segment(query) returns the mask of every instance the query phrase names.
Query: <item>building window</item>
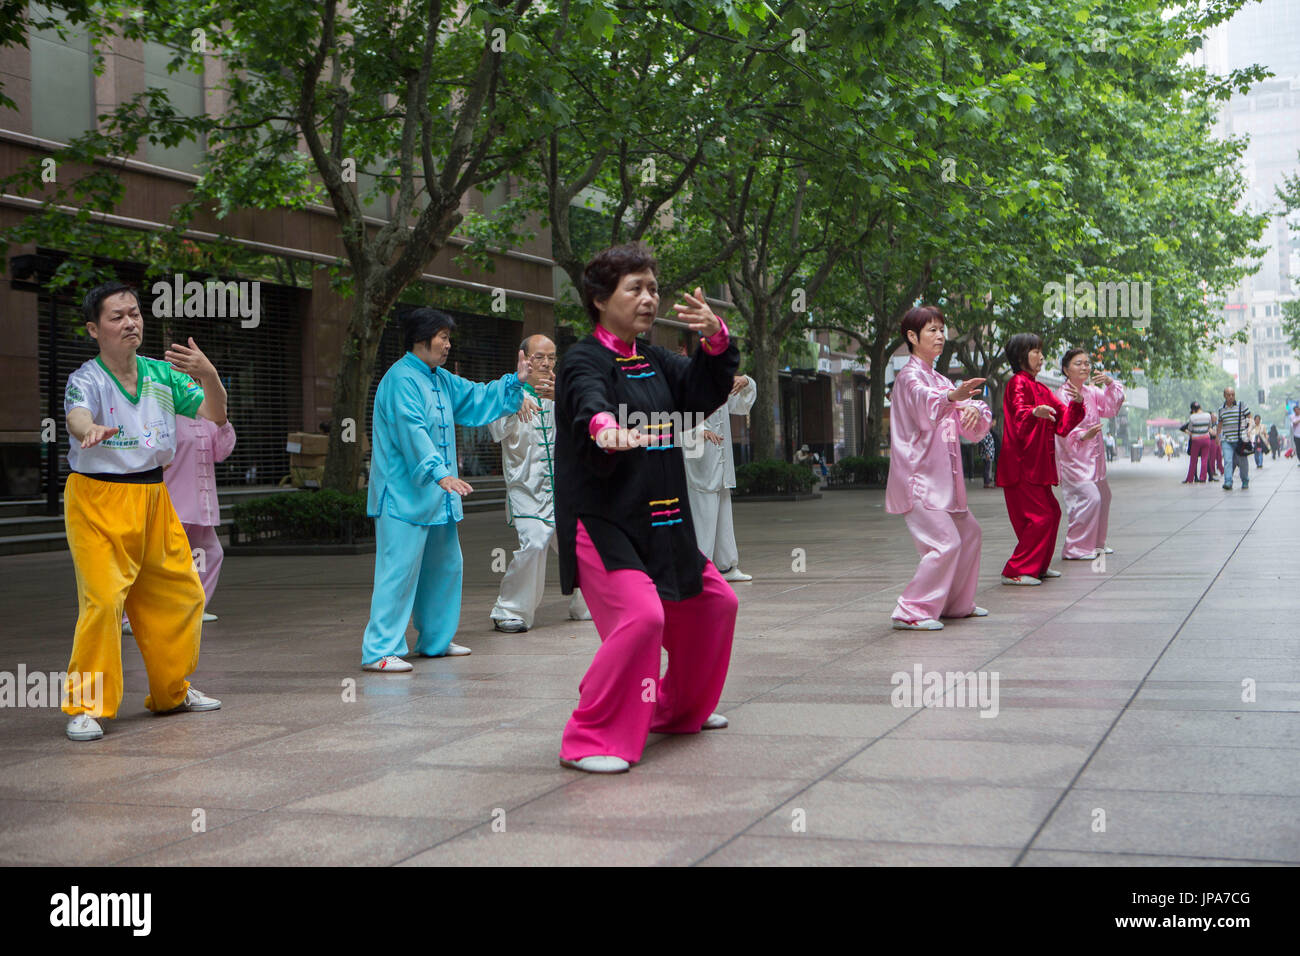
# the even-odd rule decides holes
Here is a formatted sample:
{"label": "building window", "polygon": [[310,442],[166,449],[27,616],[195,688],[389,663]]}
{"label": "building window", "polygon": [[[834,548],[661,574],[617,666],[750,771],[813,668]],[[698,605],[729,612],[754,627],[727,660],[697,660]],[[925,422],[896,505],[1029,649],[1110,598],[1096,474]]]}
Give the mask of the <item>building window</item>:
{"label": "building window", "polygon": [[[145,83],[147,87],[164,89],[172,106],[181,115],[195,117],[204,113],[203,76],[183,67],[174,72],[168,73],[168,65],[178,53],[174,48],[148,41],[144,46]],[[204,154],[204,143],[187,140],[170,149],[157,144],[146,144],[146,157],[149,163],[184,172],[197,173],[197,168]]]}
{"label": "building window", "polygon": [[[28,39],[31,59],[31,119],[33,135],[58,142],[68,142],[94,127],[93,81],[91,44],[88,32],[66,23],[66,14],[54,10],[54,18],[65,22],[66,39],[60,37],[56,30],[30,30]],[[31,18],[48,18],[52,12],[42,5],[33,3],[30,8]]]}

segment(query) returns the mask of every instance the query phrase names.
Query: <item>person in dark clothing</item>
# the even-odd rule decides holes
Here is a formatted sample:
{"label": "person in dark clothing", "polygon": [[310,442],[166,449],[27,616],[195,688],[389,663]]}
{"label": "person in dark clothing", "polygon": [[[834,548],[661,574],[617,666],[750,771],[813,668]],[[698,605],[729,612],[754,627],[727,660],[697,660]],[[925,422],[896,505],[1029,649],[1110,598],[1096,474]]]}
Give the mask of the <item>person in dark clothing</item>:
{"label": "person in dark clothing", "polygon": [[983,453],[983,488],[988,489],[996,488],[995,477],[996,463],[1000,442],[996,429],[990,429],[982,441]]}
{"label": "person in dark clothing", "polygon": [[[555,501],[563,593],[581,587],[602,643],[581,684],[579,704],[565,727],[560,756],[562,765],[589,772],[621,773],[641,757],[648,733],[693,733],[727,726],[726,718],[713,712],[725,683],[738,606],[735,593],[696,545],[680,440],[728,399],[740,357],[722,321],[710,311],[700,288],[673,307],[702,340],[692,359],[638,339],[652,327],[659,305],[655,260],[647,246],[630,244],[602,251],[585,267],[582,294],[595,331],[566,350],[556,377]],[[661,647],[669,652],[669,670],[660,680]]]}

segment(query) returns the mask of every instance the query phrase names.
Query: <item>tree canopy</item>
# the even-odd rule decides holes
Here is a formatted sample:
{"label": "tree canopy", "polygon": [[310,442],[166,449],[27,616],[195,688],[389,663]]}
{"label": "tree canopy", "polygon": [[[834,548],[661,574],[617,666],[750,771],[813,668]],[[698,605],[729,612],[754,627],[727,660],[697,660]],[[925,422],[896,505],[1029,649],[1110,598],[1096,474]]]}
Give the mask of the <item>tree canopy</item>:
{"label": "tree canopy", "polygon": [[[334,394],[334,421],[362,420],[371,366],[392,305],[454,234],[473,240],[471,255],[548,227],[555,261],[575,285],[587,256],[603,245],[635,238],[650,240],[660,256],[665,301],[694,284],[729,292],[731,324],[764,396],[752,413],[756,457],[776,453],[775,407],[781,349],[815,329],[837,328],[858,342],[871,364],[869,442],[881,436],[885,361],[897,346],[898,319],[916,301],[938,302],[949,315],[950,351],[973,376],[1004,378],[1001,345],[1012,331],[1037,330],[1052,349],[1078,344],[1120,376],[1178,374],[1198,366],[1219,325],[1217,299],[1248,271],[1265,218],[1240,211],[1242,143],[1212,138],[1215,104],[1263,75],[1257,68],[1215,78],[1185,63],[1209,27],[1230,17],[1242,0],[1169,9],[1154,0],[999,0],[744,2],[590,0],[469,2],[143,0],[138,3],[56,3],[101,44],[119,36],[169,45],[175,70],[208,69],[222,108],[185,116],[155,87],[122,104],[58,157],[80,175],[45,184],[37,163],[6,181],[49,203],[6,236],[68,250],[63,279],[84,283],[93,257],[123,238],[97,222],[123,195],[112,157],[133,155],[143,142],[203,144],[199,182],[165,233],[130,251],[156,267],[175,260],[253,269],[221,242],[190,243],[184,231],[200,211],[225,223],[243,209],[292,209],[323,200],[332,208],[345,254],[335,268],[351,307]],[[334,437],[327,483],[354,488],[362,453]],[[522,185],[489,215],[463,213],[467,192],[488,189],[508,178]],[[25,5],[0,0],[20,15],[0,30],[0,43],[21,43]]]}

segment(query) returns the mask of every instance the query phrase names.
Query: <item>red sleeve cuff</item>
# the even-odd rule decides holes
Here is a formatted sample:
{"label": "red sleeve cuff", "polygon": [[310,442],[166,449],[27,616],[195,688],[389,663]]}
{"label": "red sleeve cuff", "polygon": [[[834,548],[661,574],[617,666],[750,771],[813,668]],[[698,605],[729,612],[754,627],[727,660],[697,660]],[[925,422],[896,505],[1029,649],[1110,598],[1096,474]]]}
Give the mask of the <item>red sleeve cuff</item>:
{"label": "red sleeve cuff", "polygon": [[593,416],[589,425],[589,431],[590,437],[594,440],[602,429],[613,427],[618,428],[618,422],[610,412],[602,412]]}
{"label": "red sleeve cuff", "polygon": [[701,337],[701,345],[708,354],[715,355],[719,354],[727,349],[729,342],[729,331],[724,321],[719,316],[720,330],[712,336],[707,338]]}

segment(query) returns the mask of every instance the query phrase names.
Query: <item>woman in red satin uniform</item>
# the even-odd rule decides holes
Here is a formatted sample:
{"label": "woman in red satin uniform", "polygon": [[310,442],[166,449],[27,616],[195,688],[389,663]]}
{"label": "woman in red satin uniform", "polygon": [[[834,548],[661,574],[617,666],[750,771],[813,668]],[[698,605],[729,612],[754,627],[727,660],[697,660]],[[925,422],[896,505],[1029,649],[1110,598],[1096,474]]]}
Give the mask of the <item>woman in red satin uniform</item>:
{"label": "woman in red satin uniform", "polygon": [[1044,577],[1059,577],[1061,572],[1050,569],[1062,511],[1050,487],[1058,483],[1054,436],[1069,434],[1082,420],[1085,410],[1080,393],[1067,379],[1065,390],[1071,399],[1066,405],[1035,379],[1043,364],[1042,340],[1031,332],[1013,335],[1004,350],[1014,374],[1004,390],[1003,449],[997,465],[997,485],[1003,489],[1010,520],[1017,536],[1017,547],[1001,572],[1003,585],[1040,585]]}

